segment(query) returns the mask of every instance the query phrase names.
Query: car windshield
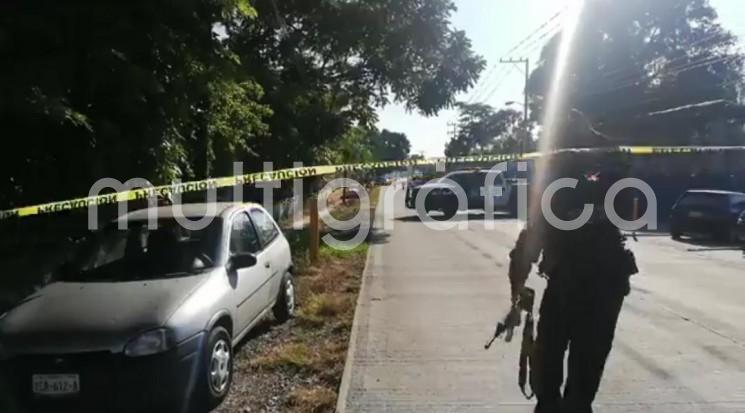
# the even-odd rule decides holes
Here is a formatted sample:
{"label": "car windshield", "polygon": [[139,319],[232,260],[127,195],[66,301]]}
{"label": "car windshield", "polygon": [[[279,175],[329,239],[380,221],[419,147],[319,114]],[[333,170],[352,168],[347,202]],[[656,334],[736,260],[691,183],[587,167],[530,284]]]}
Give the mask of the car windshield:
{"label": "car windshield", "polygon": [[444,182],[447,180],[451,180],[465,189],[476,186],[483,186],[486,181],[486,173],[482,172],[475,172],[473,173],[458,173],[449,175],[444,177],[439,180],[440,182]]}
{"label": "car windshield", "polygon": [[157,221],[157,229],[149,229],[146,221],[130,221],[127,229],[119,229],[117,223],[113,223],[101,231],[93,234],[82,244],[71,263],[65,266],[63,272],[63,280],[81,282],[152,280],[196,273],[213,267],[217,257],[221,220],[216,219],[205,228],[198,230],[188,230],[173,219]]}
{"label": "car windshield", "polygon": [[711,193],[689,193],[682,198],[678,203],[678,207],[689,208],[725,209],[729,207],[729,196],[725,194]]}

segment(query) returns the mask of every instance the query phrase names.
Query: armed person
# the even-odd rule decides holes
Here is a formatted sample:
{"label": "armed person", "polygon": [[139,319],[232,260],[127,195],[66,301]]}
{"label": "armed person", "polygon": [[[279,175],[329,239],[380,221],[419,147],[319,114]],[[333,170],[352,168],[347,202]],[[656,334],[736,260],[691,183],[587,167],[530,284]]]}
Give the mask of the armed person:
{"label": "armed person", "polygon": [[[617,322],[624,298],[629,292],[629,277],[638,272],[633,254],[625,248],[625,237],[605,214],[604,205],[605,194],[610,186],[623,176],[623,171],[617,167],[608,167],[609,161],[587,153],[568,153],[551,156],[546,166],[545,182],[538,184],[544,189],[558,178],[573,178],[578,180],[577,187],[561,189],[553,195],[551,210],[555,217],[568,222],[579,217],[586,204],[593,204],[593,212],[586,224],[576,229],[564,230],[551,223],[552,219],[541,210],[542,190],[535,192],[538,196],[531,209],[526,227],[520,234],[515,247],[510,254],[510,278],[513,306],[525,292],[525,284],[533,264],[539,262],[538,271],[548,280],[540,308],[536,340],[530,353],[531,378],[530,382],[537,397],[536,413],[589,413],[601,380],[605,363],[611,349]],[[561,390],[564,379],[564,360],[568,349],[566,385],[562,396]]]}

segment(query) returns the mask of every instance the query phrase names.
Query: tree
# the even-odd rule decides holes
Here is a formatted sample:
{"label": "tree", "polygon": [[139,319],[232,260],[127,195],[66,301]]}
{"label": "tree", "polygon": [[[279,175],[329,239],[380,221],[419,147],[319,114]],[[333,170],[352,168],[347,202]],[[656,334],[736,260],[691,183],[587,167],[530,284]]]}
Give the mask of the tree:
{"label": "tree", "polygon": [[356,125],[371,129],[376,120],[375,107],[397,101],[426,115],[433,115],[455,103],[455,96],[473,86],[484,66],[484,61],[473,53],[470,42],[463,32],[455,30],[449,24],[450,15],[455,9],[452,0],[413,1],[365,0],[354,1],[306,0],[257,0],[254,5],[258,11],[259,21],[242,20],[228,26],[229,43],[239,56],[245,71],[256,75],[267,92],[263,101],[273,109],[274,115],[270,121],[270,136],[259,140],[258,154],[281,164],[294,160],[313,161],[314,149],[334,140]]}
{"label": "tree", "polygon": [[375,148],[373,141],[377,131],[368,129],[360,126],[357,126],[350,129],[345,133],[339,137],[316,149],[314,157],[324,164],[336,164],[359,163],[370,162],[375,160]]}
{"label": "tree", "polygon": [[13,0],[0,5],[0,58],[9,64],[0,66],[0,78],[4,80],[0,97],[0,135],[12,142],[0,157],[0,205],[5,206],[85,195],[93,182],[102,177],[112,177],[122,180],[140,176],[160,184],[176,178],[202,177],[211,174],[216,157],[231,158],[250,147],[252,138],[267,132],[263,120],[272,112],[260,102],[264,91],[247,73],[239,70],[238,61],[215,32],[215,27],[237,19],[252,20],[256,14],[246,0],[188,0],[177,2],[93,2],[78,0],[63,2],[47,0],[32,3]]}
{"label": "tree", "polygon": [[[555,139],[551,146],[584,146],[628,144],[646,144],[733,143],[731,133],[718,134],[726,139],[717,141],[710,131],[717,126],[742,131],[743,119],[728,117],[723,110],[700,111],[696,105],[705,102],[734,103],[738,101],[738,91],[743,85],[743,55],[735,50],[736,38],[719,25],[716,12],[706,0],[631,0],[620,2],[612,0],[592,0],[587,2],[571,44],[571,57],[562,78],[554,79],[563,32],[556,35],[544,47],[538,67],[531,75],[529,86],[534,120],[543,122],[552,84],[561,84],[565,98],[559,108],[558,123],[552,125]],[[649,114],[691,105],[686,116],[676,117]],[[588,131],[588,124],[594,127],[599,134]]]}
{"label": "tree", "polygon": [[448,21],[455,8],[452,0],[415,1],[363,0],[205,0],[112,2],[7,0],[0,5],[0,59],[11,64],[0,66],[0,134],[12,142],[0,156],[0,208],[85,195],[93,182],[107,176],[123,180],[142,176],[156,183],[228,174],[237,159],[258,170],[263,161],[273,161],[276,167],[292,166],[292,161],[321,162],[333,143],[354,145],[357,126],[369,132],[376,120],[375,107],[392,102],[402,103],[429,116],[453,104],[455,96],[473,86],[485,63],[474,53],[464,32],[453,29]]}
{"label": "tree", "polygon": [[478,103],[471,104],[459,103],[458,134],[447,144],[445,152],[446,156],[459,156],[501,152],[512,152],[519,149],[517,134],[522,117],[520,113],[511,109],[505,109],[497,111],[489,105]]}
{"label": "tree", "polygon": [[381,132],[373,137],[372,143],[374,150],[374,156],[376,160],[383,161],[388,161],[403,160],[407,158],[411,149],[411,145],[406,135],[402,133],[391,132],[385,129]]}

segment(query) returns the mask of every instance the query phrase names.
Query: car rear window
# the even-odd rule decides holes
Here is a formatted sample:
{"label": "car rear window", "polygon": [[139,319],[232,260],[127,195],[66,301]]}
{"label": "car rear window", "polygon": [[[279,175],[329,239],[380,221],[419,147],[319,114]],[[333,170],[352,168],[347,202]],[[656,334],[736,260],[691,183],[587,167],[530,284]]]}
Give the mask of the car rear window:
{"label": "car rear window", "polygon": [[728,194],[706,193],[687,193],[678,203],[678,207],[691,208],[727,209],[730,205],[730,198]]}

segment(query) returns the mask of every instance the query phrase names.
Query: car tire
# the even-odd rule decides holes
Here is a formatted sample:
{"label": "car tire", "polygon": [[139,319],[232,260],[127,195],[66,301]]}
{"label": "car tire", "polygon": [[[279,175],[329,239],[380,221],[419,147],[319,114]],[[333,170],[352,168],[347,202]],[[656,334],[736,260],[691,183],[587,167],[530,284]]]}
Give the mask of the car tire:
{"label": "car tire", "polygon": [[196,411],[203,412],[207,412],[211,411],[221,404],[228,394],[232,385],[233,373],[233,360],[232,337],[225,327],[219,325],[214,327],[210,332],[207,339],[207,344],[204,350],[203,361],[203,366],[198,383],[198,393],[201,397]]}
{"label": "car tire", "polygon": [[518,216],[518,212],[517,197],[513,194],[510,198],[508,204],[508,208],[507,212],[509,218],[517,218]]}
{"label": "car tire", "polygon": [[288,271],[283,277],[277,299],[273,308],[273,315],[278,322],[283,323],[294,317],[296,305],[296,296],[294,280],[293,276]]}
{"label": "car tire", "polygon": [[445,207],[442,211],[443,213],[442,220],[445,221],[449,220],[452,218],[456,215],[458,210],[457,207],[447,206],[449,207]]}
{"label": "car tire", "polygon": [[738,237],[736,232],[734,228],[725,228],[714,234],[715,240],[723,243],[730,244],[734,244],[738,242]]}
{"label": "car tire", "polygon": [[680,231],[677,227],[671,227],[670,234],[671,232],[671,238],[676,241],[680,241],[682,237],[682,233]]}

